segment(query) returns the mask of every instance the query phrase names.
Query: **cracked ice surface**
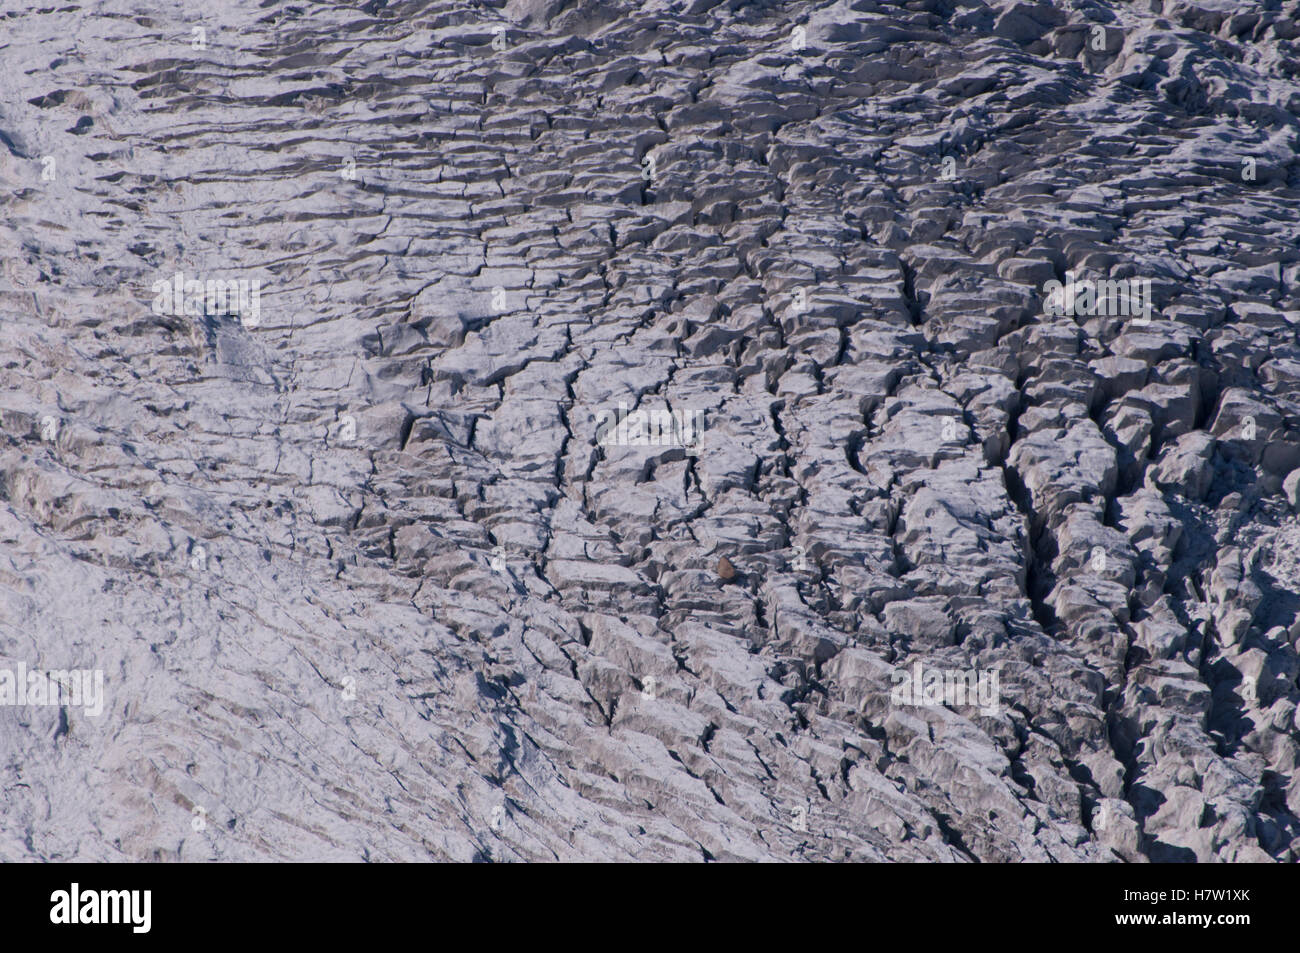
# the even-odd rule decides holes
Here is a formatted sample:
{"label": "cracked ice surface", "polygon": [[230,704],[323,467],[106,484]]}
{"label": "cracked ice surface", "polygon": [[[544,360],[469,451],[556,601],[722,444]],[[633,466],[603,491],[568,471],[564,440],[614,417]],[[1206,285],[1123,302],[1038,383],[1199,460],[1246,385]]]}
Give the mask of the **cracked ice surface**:
{"label": "cracked ice surface", "polygon": [[[99,1],[0,14],[0,668],[102,670],[104,709],[6,702],[0,673],[0,860],[1296,860],[1300,604],[1300,232],[1300,3],[1211,0],[892,0],[735,4],[698,0],[371,2],[358,8],[240,1],[155,6]],[[1151,317],[1045,308],[1065,274],[1149,281]],[[998,677],[996,705],[918,703],[897,688],[919,670]],[[157,308],[155,284],[187,279],[260,281],[258,306]]]}

